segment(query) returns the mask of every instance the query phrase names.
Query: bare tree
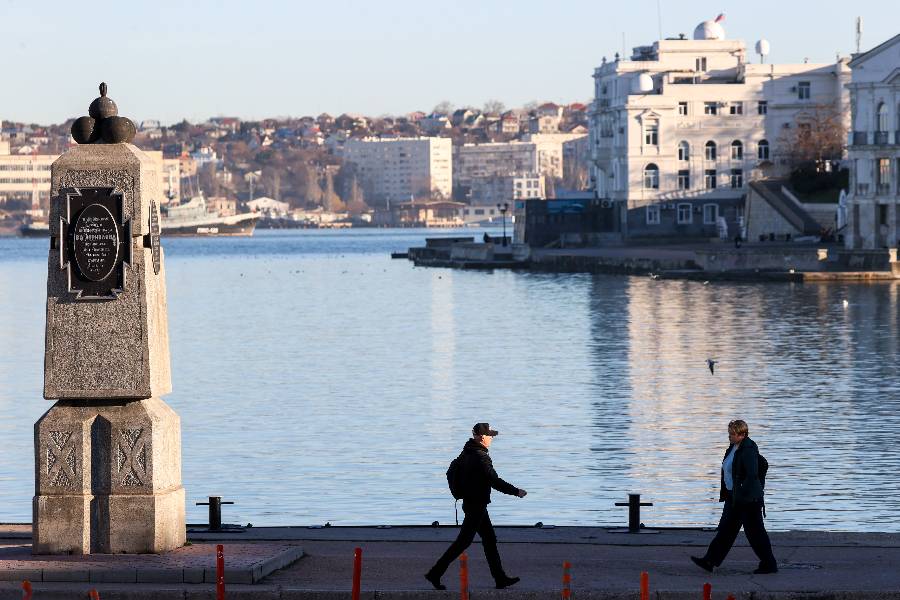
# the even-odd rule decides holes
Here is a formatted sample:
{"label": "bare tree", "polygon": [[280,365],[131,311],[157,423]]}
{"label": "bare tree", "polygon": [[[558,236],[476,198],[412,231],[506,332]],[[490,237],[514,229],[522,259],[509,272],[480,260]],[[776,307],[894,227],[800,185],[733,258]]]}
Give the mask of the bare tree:
{"label": "bare tree", "polygon": [[448,115],[452,113],[454,109],[453,103],[445,100],[435,106],[432,110],[433,113],[443,114]]}
{"label": "bare tree", "polygon": [[504,103],[495,99],[491,99],[486,101],[483,107],[483,112],[487,114],[494,114],[499,115],[505,111],[505,107]]}
{"label": "bare tree", "polygon": [[779,155],[792,170],[802,166],[813,165],[820,169],[828,162],[841,159],[844,151],[846,134],[841,116],[835,108],[829,105],[818,105],[797,115],[793,127],[784,129],[779,139]]}

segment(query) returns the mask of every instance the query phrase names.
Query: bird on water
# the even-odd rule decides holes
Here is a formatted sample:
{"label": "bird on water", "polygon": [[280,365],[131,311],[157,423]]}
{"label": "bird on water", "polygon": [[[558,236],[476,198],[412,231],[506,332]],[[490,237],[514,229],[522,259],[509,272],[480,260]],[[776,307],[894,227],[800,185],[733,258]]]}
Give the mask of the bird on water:
{"label": "bird on water", "polygon": [[706,359],[706,362],[710,371],[710,373],[714,375],[715,371],[714,373],[715,366],[719,361],[711,359]]}

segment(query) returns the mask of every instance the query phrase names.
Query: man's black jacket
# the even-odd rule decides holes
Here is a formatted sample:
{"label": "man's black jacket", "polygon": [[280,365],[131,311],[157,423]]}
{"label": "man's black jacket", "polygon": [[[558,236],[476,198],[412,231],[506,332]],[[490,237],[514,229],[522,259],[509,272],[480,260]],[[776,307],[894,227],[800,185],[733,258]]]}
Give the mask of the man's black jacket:
{"label": "man's black jacket", "polygon": [[464,503],[487,505],[490,501],[491,488],[510,495],[518,495],[519,489],[500,478],[494,469],[487,449],[473,438],[466,442],[461,455],[464,459],[463,470],[465,483],[463,499]]}

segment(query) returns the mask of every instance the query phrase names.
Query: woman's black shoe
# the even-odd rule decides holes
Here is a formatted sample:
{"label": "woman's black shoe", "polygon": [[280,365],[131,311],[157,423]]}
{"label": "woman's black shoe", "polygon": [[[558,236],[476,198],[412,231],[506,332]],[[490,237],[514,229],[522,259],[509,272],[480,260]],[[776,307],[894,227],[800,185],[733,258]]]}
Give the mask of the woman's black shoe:
{"label": "woman's black shoe", "polygon": [[503,579],[496,581],[496,589],[503,589],[512,586],[520,581],[520,577],[507,577]]}
{"label": "woman's black shoe", "polygon": [[769,566],[760,566],[752,572],[755,574],[773,574],[778,572],[777,565],[771,565]]}
{"label": "woman's black shoe", "polygon": [[437,590],[446,590],[446,586],[442,584],[439,577],[436,577],[429,572],[424,575],[425,579],[431,583],[433,587]]}
{"label": "woman's black shoe", "polygon": [[698,566],[708,572],[713,572],[714,567],[709,561],[704,558],[694,556],[690,556],[691,560]]}

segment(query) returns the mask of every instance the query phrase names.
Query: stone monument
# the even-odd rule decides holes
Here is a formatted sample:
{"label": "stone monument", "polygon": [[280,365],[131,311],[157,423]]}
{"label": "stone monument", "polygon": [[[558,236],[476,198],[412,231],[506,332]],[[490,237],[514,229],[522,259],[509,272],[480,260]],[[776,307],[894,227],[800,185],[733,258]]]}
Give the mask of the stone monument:
{"label": "stone monument", "polygon": [[35,424],[35,496],[33,500],[33,553],[160,553],[185,544],[185,499],[181,479],[180,417],[160,398],[171,390],[164,261],[159,241],[158,176],[154,162],[131,142],[136,132],[132,121],[118,115],[115,103],[106,96],[106,84],[100,84],[101,96],[90,105],[89,116],[76,120],[71,131],[78,145],[59,157],[51,166],[50,248],[48,270],[44,398],[57,401]]}

